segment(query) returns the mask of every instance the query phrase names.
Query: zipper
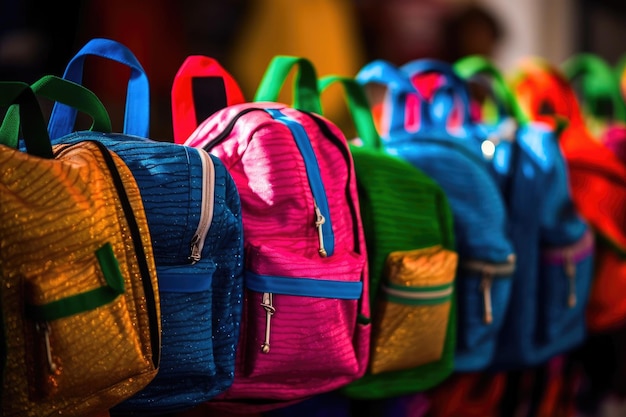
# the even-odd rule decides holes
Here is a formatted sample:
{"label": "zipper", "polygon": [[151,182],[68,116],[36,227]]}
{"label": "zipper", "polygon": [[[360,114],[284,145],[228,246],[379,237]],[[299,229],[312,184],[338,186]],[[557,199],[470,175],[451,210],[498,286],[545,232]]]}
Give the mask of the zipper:
{"label": "zipper", "polygon": [[266,322],[264,340],[263,344],[261,345],[261,349],[262,353],[269,353],[270,351],[271,317],[275,314],[276,310],[273,304],[273,294],[268,292],[262,293],[262,301],[261,305],[264,309],[266,313]]}
{"label": "zipper", "polygon": [[[328,126],[326,121],[324,120],[317,114],[305,111],[300,111],[304,114],[308,116],[313,120],[325,137],[331,141],[341,153],[344,159],[345,166],[353,167],[353,162],[349,148],[345,147],[342,139],[336,136]],[[351,197],[351,193],[349,185],[352,181],[353,170],[349,169],[345,188],[345,193],[346,201],[348,202],[352,220],[354,241],[354,251],[357,253],[361,253],[362,249],[360,246],[359,234],[360,235],[359,229],[358,212],[355,201]]]}
{"label": "zipper", "polygon": [[324,246],[324,235],[322,227],[326,221],[325,217],[322,214],[320,209],[315,200],[314,201],[314,209],[316,217],[315,224],[318,231],[319,248],[318,251],[321,257],[327,257],[327,253]]}
{"label": "zipper", "polygon": [[568,281],[568,290],[567,303],[569,308],[573,308],[577,305],[576,286],[576,272],[577,274],[576,264],[592,254],[594,250],[594,240],[593,233],[588,229],[582,237],[574,244],[564,247],[544,249],[542,256],[544,262],[553,265],[562,265],[566,277]]}
{"label": "zipper", "polygon": [[483,304],[483,322],[490,325],[493,321],[493,311],[491,290],[494,279],[511,276],[515,270],[515,259],[514,255],[510,255],[510,260],[505,263],[493,263],[477,260],[469,260],[462,263],[461,268],[468,271],[477,272],[481,274],[481,279],[479,288],[482,294]]}
{"label": "zipper", "polygon": [[97,140],[88,140],[68,145],[55,152],[55,158],[59,158],[65,150],[75,146],[79,146],[80,143],[91,142],[95,144],[101,153],[111,175],[111,179],[117,191],[131,235],[131,239],[135,252],[141,278],[149,321],[149,326],[150,340],[152,352],[152,359],[154,367],[158,368],[160,362],[161,348],[161,337],[159,329],[159,318],[157,314],[157,302],[155,296],[155,288],[153,287],[146,254],[142,245],[141,232],[139,227],[131,204],[125,189],[123,181],[120,175],[114,160],[106,146]]}
{"label": "zipper", "polygon": [[239,119],[248,113],[255,111],[266,111],[262,108],[247,108],[233,116],[222,132],[217,135],[211,140],[202,147],[205,151],[210,152],[211,148],[215,147],[218,144],[225,140],[230,135],[236,124]]}
{"label": "zipper", "polygon": [[318,237],[318,252],[321,257],[333,256],[334,250],[334,238],[329,206],[327,197],[320,170],[315,153],[307,133],[301,123],[283,113],[279,110],[275,109],[267,109],[266,112],[275,120],[285,125],[290,131],[303,158],[310,187],[313,198],[313,210],[314,214],[313,225],[315,226]]}
{"label": "zipper", "polygon": [[[318,238],[318,252],[321,257],[331,256],[334,251],[334,236],[332,232],[332,227],[328,202],[316,156],[309,138],[302,124],[276,109],[266,109],[265,111],[275,120],[285,125],[290,131],[303,158],[313,198],[313,211],[315,216],[313,224],[316,229]],[[264,341],[261,347],[262,353],[270,353],[271,320],[276,311],[273,303],[274,295],[270,292],[263,292],[261,305],[265,312],[266,320]]]}
{"label": "zipper", "polygon": [[200,260],[206,237],[207,237],[213,218],[215,187],[215,168],[212,160],[208,153],[202,149],[198,149],[198,153],[200,157],[202,168],[202,188],[201,211],[200,217],[197,229],[191,241],[191,254],[189,258],[193,264]]}
{"label": "zipper", "polygon": [[55,374],[58,368],[57,364],[53,360],[51,347],[50,340],[50,327],[48,321],[43,321],[35,324],[35,328],[38,333],[43,334],[43,339],[49,374]]}

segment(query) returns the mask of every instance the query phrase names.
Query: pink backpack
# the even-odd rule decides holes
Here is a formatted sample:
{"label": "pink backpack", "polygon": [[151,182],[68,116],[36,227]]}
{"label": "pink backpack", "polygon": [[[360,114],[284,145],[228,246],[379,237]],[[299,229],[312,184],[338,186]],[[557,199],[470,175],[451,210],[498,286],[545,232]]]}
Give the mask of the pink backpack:
{"label": "pink backpack", "polygon": [[[346,138],[338,127],[322,116],[315,69],[309,60],[297,57],[277,56],[271,62],[261,82],[254,102],[232,105],[216,112],[201,123],[185,142],[188,146],[201,147],[220,158],[231,174],[240,192],[244,233],[245,290],[242,323],[236,360],[234,381],[230,389],[204,406],[241,412],[265,411],[288,405],[315,395],[335,390],[361,377],[366,369],[369,356],[370,328],[367,277],[368,265],[353,163]],[[291,107],[274,101],[293,67],[298,67],[294,89],[295,105]],[[301,111],[297,108],[318,108],[317,114]],[[308,99],[306,107],[297,105]]]}

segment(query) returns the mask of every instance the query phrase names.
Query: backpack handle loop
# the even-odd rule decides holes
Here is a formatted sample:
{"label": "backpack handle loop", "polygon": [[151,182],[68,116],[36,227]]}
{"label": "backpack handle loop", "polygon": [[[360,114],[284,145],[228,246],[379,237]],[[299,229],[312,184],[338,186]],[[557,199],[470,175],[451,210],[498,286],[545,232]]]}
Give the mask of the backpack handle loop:
{"label": "backpack handle loop", "polygon": [[[89,56],[95,56],[105,58],[127,66],[131,69],[130,77],[128,81],[124,121],[123,133],[146,138],[149,136],[150,118],[150,92],[147,74],[131,50],[119,42],[102,38],[94,38],[84,45],[70,61],[67,66],[62,78],[82,85],[85,59]],[[48,130],[53,141],[72,132],[77,117],[77,109],[57,101],[54,105],[49,121]]]}
{"label": "backpack handle loop", "polygon": [[294,66],[298,66],[294,86],[294,102],[293,107],[299,110],[306,111],[318,114],[322,113],[320,98],[317,82],[317,73],[312,63],[308,59],[300,57],[283,55],[277,55],[270,62],[261,80],[254,97],[255,102],[265,101],[270,102],[276,102],[288,76],[291,72]]}

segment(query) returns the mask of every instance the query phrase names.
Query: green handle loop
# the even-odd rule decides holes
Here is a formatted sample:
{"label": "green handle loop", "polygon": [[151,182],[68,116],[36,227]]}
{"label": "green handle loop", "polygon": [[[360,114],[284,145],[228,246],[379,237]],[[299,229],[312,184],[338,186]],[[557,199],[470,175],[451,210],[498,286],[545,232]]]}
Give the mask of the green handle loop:
{"label": "green handle loop", "polygon": [[9,146],[12,142],[13,138],[9,135],[12,131],[16,132],[16,139],[21,126],[27,152],[32,155],[48,159],[53,159],[53,153],[52,148],[42,112],[37,99],[30,86],[26,83],[13,81],[2,81],[0,84],[0,106],[11,108],[17,104],[16,117],[11,118],[7,121],[5,116],[8,133],[0,128],[0,144]]}
{"label": "green handle loop", "polygon": [[272,102],[277,101],[280,92],[289,74],[294,66],[298,66],[294,87],[294,102],[293,107],[297,109],[314,113],[321,114],[322,112],[320,97],[317,84],[317,74],[313,65],[308,59],[300,57],[282,55],[278,55],[273,58],[264,74],[254,97],[255,102],[265,101]]}
{"label": "green handle loop", "polygon": [[620,92],[619,83],[619,79],[612,68],[605,60],[594,54],[588,53],[580,53],[572,56],[562,63],[562,70],[567,79],[571,82],[580,79],[582,90],[582,101],[593,115],[599,115],[600,100],[604,99],[609,101],[613,107],[614,118],[621,121],[626,121],[626,106]]}
{"label": "green handle loop", "polygon": [[[109,115],[104,105],[96,95],[90,90],[81,85],[53,75],[46,75],[31,85],[31,88],[36,95],[68,105],[88,115],[92,118],[92,124],[89,130],[107,133],[111,133],[112,127]],[[18,110],[16,106],[11,106],[7,111],[5,118],[0,128],[0,137],[7,138],[1,142],[17,149],[19,137],[19,123]]]}
{"label": "green handle loop", "polygon": [[525,113],[502,74],[489,59],[481,55],[469,55],[456,61],[453,66],[455,71],[462,79],[469,80],[479,74],[484,74],[489,76],[493,81],[493,90],[496,97],[508,110],[518,123],[525,124],[530,121],[530,117]]}
{"label": "green handle loop", "polygon": [[364,146],[376,149],[382,149],[382,143],[374,122],[366,94],[362,85],[352,78],[335,75],[329,75],[321,78],[318,82],[320,94],[324,91],[331,85],[335,83],[340,83],[343,87],[345,94],[345,98],[357,132]]}

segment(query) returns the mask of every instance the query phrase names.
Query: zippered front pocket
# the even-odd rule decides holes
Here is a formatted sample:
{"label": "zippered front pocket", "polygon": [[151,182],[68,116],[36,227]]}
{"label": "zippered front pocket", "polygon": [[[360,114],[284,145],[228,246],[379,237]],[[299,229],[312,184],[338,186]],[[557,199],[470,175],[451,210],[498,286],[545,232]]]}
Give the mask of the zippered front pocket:
{"label": "zippered front pocket", "polygon": [[262,376],[268,381],[285,384],[284,378],[289,374],[301,376],[294,381],[294,390],[299,382],[309,387],[311,378],[326,378],[356,374],[359,368],[353,341],[362,291],[363,257],[355,253],[336,253],[331,257],[319,257],[312,259],[275,247],[265,246],[247,246],[246,251],[246,293],[243,334],[238,354],[243,359],[243,373],[248,376]]}
{"label": "zippered front pocket", "polygon": [[408,369],[439,360],[442,356],[450,315],[458,257],[456,253],[438,246],[408,251],[398,251],[390,253],[386,259],[384,281],[372,326],[372,346],[370,362],[370,370],[371,374]]}
{"label": "zippered front pocket", "polygon": [[574,333],[582,335],[584,331],[584,312],[590,292],[593,275],[593,262],[594,240],[593,234],[589,229],[579,240],[568,246],[544,248],[541,255],[541,268],[539,274],[539,299],[538,336],[541,342],[548,342],[563,338],[573,337]]}
{"label": "zippered front pocket", "polygon": [[510,298],[513,284],[512,277],[515,270],[515,255],[510,255],[507,261],[502,263],[492,263],[479,260],[465,260],[460,263],[457,279],[459,313],[457,350],[463,352],[473,352],[477,355],[485,357],[490,355],[495,347],[496,337],[503,324]]}

